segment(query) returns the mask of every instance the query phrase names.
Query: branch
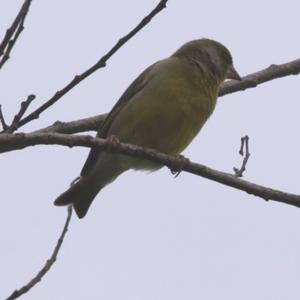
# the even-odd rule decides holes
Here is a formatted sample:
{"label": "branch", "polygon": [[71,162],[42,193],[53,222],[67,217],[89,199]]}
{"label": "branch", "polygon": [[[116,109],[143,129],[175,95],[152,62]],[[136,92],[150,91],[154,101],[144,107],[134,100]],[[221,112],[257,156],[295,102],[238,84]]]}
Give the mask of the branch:
{"label": "branch", "polygon": [[7,130],[8,126],[6,123],[3,115],[1,103],[0,105],[0,122],[2,126],[3,131]]}
{"label": "branch", "polygon": [[[0,137],[0,153],[25,148],[29,146],[40,145],[61,145],[71,147],[79,146],[88,147],[96,147],[103,151],[121,153],[133,157],[147,159],[166,166],[172,170],[175,170],[178,166],[178,160],[176,157],[157,152],[158,151],[124,143],[116,144],[112,144],[103,139],[95,138],[87,135],[81,136],[56,133],[34,133],[28,134],[20,133],[18,134],[2,134]],[[246,192],[267,200],[272,200],[300,207],[300,195],[291,194],[246,181],[227,173],[212,169],[201,164],[189,162],[187,161],[182,167],[183,170],[193,174],[201,176]]]}
{"label": "branch", "polygon": [[7,30],[5,35],[0,45],[0,59],[2,55],[3,56],[1,60],[0,61],[0,69],[2,68],[5,63],[9,58],[10,53],[16,42],[21,32],[23,31],[24,27],[24,22],[29,10],[30,5],[32,1],[33,0],[25,0],[20,10],[12,24]]}
{"label": "branch", "polygon": [[74,121],[66,122],[56,121],[54,124],[44,128],[35,131],[35,133],[51,133],[51,132],[71,134],[76,133],[88,131],[96,131],[98,130],[105,119],[107,115],[108,114],[102,114],[100,115],[99,115]]}
{"label": "branch", "polygon": [[239,91],[245,90],[249,88],[253,88],[262,83],[275,79],[291,75],[298,75],[300,72],[300,58],[286,63],[278,65],[272,64],[267,68],[262,70],[255,73],[250,74],[242,78],[242,81],[236,81],[232,80],[224,83],[220,89],[219,96],[221,96]]}
{"label": "branch", "polygon": [[[300,73],[300,59],[299,59],[286,63],[278,65],[272,65],[269,67],[260,71],[250,74],[244,77],[242,81],[237,81],[233,80],[225,82],[221,87],[219,93],[219,97],[232,93],[244,90],[255,87],[260,84],[278,78],[291,75],[296,75]],[[61,122],[57,121],[52,125],[41,129],[35,132],[48,132],[67,133],[71,134],[76,133],[87,131],[97,131],[101,125],[107,114],[103,114],[88,118],[87,118],[69,122]]]}
{"label": "branch", "polygon": [[145,17],[142,20],[135,28],[126,35],[119,40],[98,62],[81,74],[74,77],[65,87],[58,91],[48,100],[38,108],[31,113],[20,121],[19,126],[20,127],[35,119],[37,119],[42,112],[43,112],[55,103],[77,85],[82,81],[99,69],[105,67],[108,60],[114,54],[128,41],[137,33],[150,22],[153,17],[166,7],[167,0],[161,0],[155,8]]}
{"label": "branch", "polygon": [[[233,169],[236,177],[242,177],[244,172],[246,171],[246,166],[250,157],[249,146],[249,137],[250,136],[246,135],[245,136],[241,138],[241,144],[239,152],[240,155],[243,156],[243,159],[241,167],[239,168],[234,167]],[[244,149],[245,147],[245,151]]]}
{"label": "branch", "polygon": [[25,101],[21,102],[20,108],[18,112],[14,117],[13,121],[12,121],[11,125],[8,126],[5,122],[1,109],[1,106],[0,109],[0,117],[3,129],[3,130],[0,134],[7,133],[13,133],[19,127],[19,123],[21,119],[30,105],[33,100],[34,100],[36,96],[32,94],[30,95],[29,95]]}
{"label": "branch", "polygon": [[38,272],[36,276],[20,289],[14,291],[6,300],[12,300],[17,298],[26,293],[40,281],[50,269],[56,260],[65,236],[68,230],[68,227],[71,219],[72,213],[72,206],[69,206],[68,209],[67,218],[61,234],[58,240],[53,252],[51,256],[46,262],[42,269]]}

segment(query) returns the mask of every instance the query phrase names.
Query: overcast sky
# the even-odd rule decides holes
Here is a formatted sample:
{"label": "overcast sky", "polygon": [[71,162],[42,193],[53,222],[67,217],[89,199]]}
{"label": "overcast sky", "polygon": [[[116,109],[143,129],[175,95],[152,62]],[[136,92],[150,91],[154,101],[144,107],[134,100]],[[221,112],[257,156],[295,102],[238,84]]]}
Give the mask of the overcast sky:
{"label": "overcast sky", "polygon": [[[266,203],[261,199],[205,179],[183,172],[175,179],[165,167],[156,173],[128,172],[100,192],[86,217],[80,221],[74,215],[66,238],[56,263],[40,283],[21,299],[34,300],[99,299],[112,300],[221,299],[240,300],[300,300],[300,210],[294,207],[272,202]],[[203,37],[213,38],[223,43],[231,50],[237,71],[243,76],[273,64],[286,62],[300,57],[299,26],[299,0],[276,1],[229,1],[169,0],[167,8],[110,59],[106,68],[100,70],[79,85],[48,110],[37,120],[21,129],[28,132],[51,124],[57,120],[73,120],[108,112],[131,81],[150,64],[171,54],[186,41]],[[134,27],[159,1],[125,1],[67,0],[33,1],[24,30],[12,53],[11,58],[0,72],[0,99],[6,118],[11,119],[18,109],[20,102],[32,93],[38,95],[31,109],[41,104],[71,80],[73,76],[87,69],[112,47],[118,39]],[[291,192],[300,194],[299,181],[300,164],[299,113],[299,76],[291,76],[264,84],[259,87],[220,98],[214,113],[198,136],[183,154],[191,160],[228,172],[241,161],[238,152],[241,135],[249,134],[251,156],[245,175],[246,180]],[[0,299],[4,298],[32,278],[50,255],[65,221],[66,209],[53,207],[53,201],[79,173],[89,149],[70,149],[58,146],[41,146],[0,155],[1,214],[0,223]],[[11,23],[23,1],[3,0],[0,12],[0,38]]]}

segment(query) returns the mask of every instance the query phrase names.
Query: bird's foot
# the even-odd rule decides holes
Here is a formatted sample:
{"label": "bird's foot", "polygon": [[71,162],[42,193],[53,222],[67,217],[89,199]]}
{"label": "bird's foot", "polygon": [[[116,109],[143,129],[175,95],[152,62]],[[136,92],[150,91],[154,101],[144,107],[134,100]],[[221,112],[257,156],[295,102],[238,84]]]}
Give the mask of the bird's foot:
{"label": "bird's foot", "polygon": [[186,164],[190,162],[190,160],[182,155],[181,156],[180,154],[175,156],[176,162],[176,166],[172,168],[170,168],[172,174],[175,175],[174,178],[178,177],[181,172],[185,166]]}
{"label": "bird's foot", "polygon": [[107,137],[105,141],[108,146],[109,150],[111,150],[111,152],[114,148],[115,147],[119,145],[120,143],[119,138],[118,140],[117,136],[113,135],[111,135]]}
{"label": "bird's foot", "polygon": [[113,135],[111,135],[106,138],[106,142],[107,144],[116,145],[120,144],[120,142],[117,136]]}

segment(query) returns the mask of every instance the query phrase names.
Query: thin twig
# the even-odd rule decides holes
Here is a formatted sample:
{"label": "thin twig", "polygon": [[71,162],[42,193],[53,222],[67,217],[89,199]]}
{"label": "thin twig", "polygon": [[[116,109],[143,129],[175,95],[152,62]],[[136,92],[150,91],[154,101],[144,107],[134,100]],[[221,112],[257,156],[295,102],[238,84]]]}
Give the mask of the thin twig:
{"label": "thin twig", "polygon": [[2,68],[5,63],[9,58],[10,53],[16,42],[21,32],[23,31],[24,27],[24,22],[28,13],[30,5],[32,1],[33,0],[25,0],[20,10],[12,24],[7,30],[5,35],[1,43],[0,44],[0,69]]}
{"label": "thin twig", "polygon": [[[40,145],[61,145],[71,147],[79,146],[88,147],[96,147],[104,151],[124,154],[133,157],[147,159],[166,166],[172,170],[176,169],[178,166],[178,161],[176,157],[157,152],[157,151],[133,145],[122,143],[112,145],[108,144],[106,140],[92,137],[87,135],[82,136],[56,133],[34,133],[28,134],[20,133],[18,134],[4,134],[0,135],[0,153],[25,148],[29,146]],[[200,164],[189,162],[187,162],[183,165],[182,170],[201,176],[246,192],[267,200],[272,200],[300,207],[300,195],[291,194],[246,181],[227,173],[212,169],[206,166]]]}
{"label": "thin twig", "polygon": [[99,115],[74,121],[66,122],[57,121],[52,125],[49,126],[35,131],[35,133],[44,133],[48,132],[65,133],[71,134],[76,133],[90,131],[96,131],[98,130],[105,119],[107,115],[108,114],[103,114]]}
{"label": "thin twig", "polygon": [[19,123],[21,119],[30,105],[31,103],[36,97],[36,96],[32,94],[28,96],[26,100],[21,102],[20,108],[17,114],[15,115],[13,120],[10,126],[7,126],[5,130],[2,132],[8,133],[12,133],[19,128]]}
{"label": "thin twig", "polygon": [[237,177],[242,177],[246,169],[246,166],[250,157],[249,146],[249,136],[247,135],[241,138],[241,144],[239,152],[240,155],[243,156],[243,159],[241,167],[239,168],[234,167],[233,169],[235,173],[234,175]]}
{"label": "thin twig", "polygon": [[42,269],[37,273],[35,277],[31,279],[28,283],[21,288],[17,290],[16,290],[5,300],[12,300],[17,298],[26,293],[38,283],[45,275],[50,269],[57,259],[57,256],[64,240],[66,233],[67,233],[72,214],[72,206],[69,206],[67,210],[67,218],[61,234],[58,240],[53,252],[51,256],[46,262]]}
{"label": "thin twig", "polygon": [[0,61],[0,70],[6,62],[10,57],[10,54],[19,36],[24,29],[24,24],[25,18],[24,16],[21,20],[20,24],[18,25],[17,30],[14,36],[9,42],[4,54],[3,55],[1,60]]}
{"label": "thin twig", "polygon": [[[245,76],[241,82],[233,80],[224,83],[220,88],[219,97],[232,93],[250,88],[271,80],[285,76],[291,75],[295,75],[300,73],[300,59],[298,59],[293,61],[279,65],[274,69],[274,67],[269,67],[260,71]],[[90,117],[92,118],[86,118],[69,122],[62,122],[56,121],[53,125],[40,129],[35,132],[48,132],[67,133],[71,134],[76,133],[87,131],[96,131],[99,129],[107,114],[101,114],[101,115]]]}
{"label": "thin twig", "polygon": [[6,124],[2,110],[2,107],[0,103],[0,122],[2,126],[3,130],[3,133],[8,127],[8,125]]}
{"label": "thin twig", "polygon": [[153,17],[166,7],[167,0],[161,0],[155,8],[145,17],[142,20],[135,28],[117,42],[98,62],[81,74],[74,77],[65,87],[58,91],[48,100],[38,108],[31,113],[20,121],[19,126],[20,127],[33,120],[38,118],[40,114],[50,107],[60,99],[67,93],[82,81],[99,69],[105,67],[106,63],[109,59],[113,55],[127,42],[137,33],[150,22]]}

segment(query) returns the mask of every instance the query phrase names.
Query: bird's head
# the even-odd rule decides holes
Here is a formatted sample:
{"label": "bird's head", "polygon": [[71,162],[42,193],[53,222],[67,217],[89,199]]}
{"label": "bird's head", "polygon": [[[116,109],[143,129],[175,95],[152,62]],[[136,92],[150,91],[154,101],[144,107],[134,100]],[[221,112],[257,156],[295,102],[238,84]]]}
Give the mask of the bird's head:
{"label": "bird's head", "polygon": [[220,83],[227,79],[241,80],[240,76],[233,66],[233,62],[232,57],[229,51],[225,46],[218,42],[213,40],[207,39],[197,39],[189,42],[185,44],[174,53],[174,56],[182,57],[182,56],[195,63],[204,71],[209,71],[217,80]]}

